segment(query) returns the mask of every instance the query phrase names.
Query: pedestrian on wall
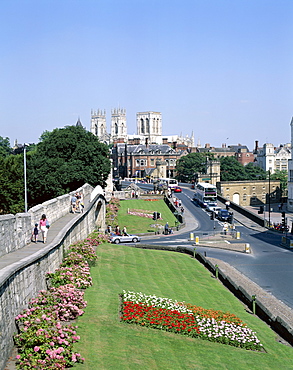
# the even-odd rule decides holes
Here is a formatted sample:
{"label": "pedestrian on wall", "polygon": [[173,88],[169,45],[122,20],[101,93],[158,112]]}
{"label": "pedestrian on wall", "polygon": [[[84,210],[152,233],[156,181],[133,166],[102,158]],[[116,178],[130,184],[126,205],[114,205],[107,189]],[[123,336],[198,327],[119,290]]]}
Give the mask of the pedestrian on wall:
{"label": "pedestrian on wall", "polygon": [[39,228],[40,228],[43,240],[43,243],[46,243],[47,238],[47,234],[50,226],[49,221],[47,219],[45,214],[43,214],[40,220],[39,224]]}
{"label": "pedestrian on wall", "polygon": [[71,212],[74,213],[76,212],[76,208],[77,198],[75,194],[71,197]]}
{"label": "pedestrian on wall", "polygon": [[39,230],[38,227],[38,223],[35,223],[35,226],[32,231],[32,235],[31,240],[35,242],[36,243],[37,243]]}

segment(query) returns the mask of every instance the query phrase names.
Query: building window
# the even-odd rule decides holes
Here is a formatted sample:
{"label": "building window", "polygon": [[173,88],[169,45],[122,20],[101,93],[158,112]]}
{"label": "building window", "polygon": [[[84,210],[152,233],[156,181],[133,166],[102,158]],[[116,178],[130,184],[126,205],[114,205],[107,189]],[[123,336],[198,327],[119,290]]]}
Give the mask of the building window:
{"label": "building window", "polygon": [[154,166],[154,160],[153,157],[150,161],[151,166]]}
{"label": "building window", "polygon": [[246,187],[243,187],[243,190],[246,190]]}
{"label": "building window", "polygon": [[257,188],[254,186],[253,185],[252,190],[255,190]]}
{"label": "building window", "polygon": [[244,193],[243,196],[243,201],[246,201],[247,199],[247,194]]}
{"label": "building window", "polygon": [[226,188],[226,191],[229,191],[229,188]]}
{"label": "building window", "polygon": [[290,170],[290,182],[293,182],[293,170]]}

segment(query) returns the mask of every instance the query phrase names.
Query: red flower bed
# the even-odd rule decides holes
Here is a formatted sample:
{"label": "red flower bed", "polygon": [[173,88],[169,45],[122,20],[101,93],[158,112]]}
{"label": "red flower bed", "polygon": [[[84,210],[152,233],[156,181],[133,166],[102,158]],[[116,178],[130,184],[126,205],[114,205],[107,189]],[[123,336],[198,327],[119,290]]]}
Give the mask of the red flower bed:
{"label": "red flower bed", "polygon": [[127,302],[123,302],[122,309],[122,313],[121,320],[128,323],[134,324],[138,324],[144,326],[163,330],[186,335],[193,337],[198,337],[200,333],[196,320],[194,316],[186,313],[182,313],[178,311],[155,307],[151,306],[141,303],[136,303],[129,301]]}

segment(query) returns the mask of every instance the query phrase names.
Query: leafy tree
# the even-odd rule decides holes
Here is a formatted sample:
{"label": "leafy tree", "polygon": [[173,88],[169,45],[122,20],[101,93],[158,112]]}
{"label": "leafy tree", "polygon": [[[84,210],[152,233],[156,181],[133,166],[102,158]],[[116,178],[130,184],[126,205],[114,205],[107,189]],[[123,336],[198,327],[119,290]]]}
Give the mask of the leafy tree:
{"label": "leafy tree", "polygon": [[0,137],[0,157],[6,157],[10,155],[12,150],[10,146],[10,141],[8,137],[4,138],[1,135]]}
{"label": "leafy tree", "polygon": [[0,157],[0,214],[6,214],[10,213],[14,214],[20,212],[24,212],[24,187],[23,164],[23,155],[11,155],[7,157]]}
{"label": "leafy tree", "polygon": [[206,173],[206,166],[207,158],[213,159],[213,153],[191,153],[182,157],[177,161],[176,166],[176,171],[177,173],[176,178],[180,181],[185,182],[189,182],[193,181],[196,173]]}
{"label": "leafy tree", "polygon": [[221,181],[240,181],[247,180],[247,176],[243,165],[237,161],[235,157],[224,157],[220,159],[221,168],[221,172],[220,177],[221,177]]}
{"label": "leafy tree", "polygon": [[247,180],[265,180],[267,176],[265,170],[258,166],[253,163],[249,163],[244,167],[246,174]]}
{"label": "leafy tree", "polygon": [[285,196],[286,194],[287,189],[288,185],[288,172],[285,170],[275,170],[275,172],[269,177],[273,180],[278,180],[280,181],[281,191],[282,196]]}
{"label": "leafy tree", "polygon": [[55,129],[51,132],[46,131],[41,137],[42,141],[37,144],[36,151],[29,154],[27,163],[28,195],[28,199],[30,206],[40,203],[44,201],[77,189],[85,183],[88,183],[93,186],[100,185],[104,187],[110,171],[109,150],[106,145],[100,142],[98,138],[81,127],[75,126],[69,126],[59,129]]}

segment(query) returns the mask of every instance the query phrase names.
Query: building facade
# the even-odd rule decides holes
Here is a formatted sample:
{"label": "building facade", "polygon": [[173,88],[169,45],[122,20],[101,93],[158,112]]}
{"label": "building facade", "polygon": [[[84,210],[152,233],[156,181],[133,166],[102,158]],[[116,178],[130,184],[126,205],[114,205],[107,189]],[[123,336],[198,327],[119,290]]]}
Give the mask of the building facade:
{"label": "building facade", "polygon": [[112,151],[114,177],[128,178],[132,177],[143,178],[154,178],[154,170],[160,166],[161,170],[161,177],[169,177],[171,178],[175,176],[176,161],[182,156],[187,154],[187,152],[183,150],[178,150],[167,144],[148,144],[146,139],[146,144],[141,144],[138,141],[133,144],[119,143],[114,144]]}
{"label": "building facade", "polygon": [[[291,151],[291,157],[288,161],[288,192],[287,209],[288,211],[293,212],[293,156]],[[291,148],[293,144],[293,117],[292,117],[290,125],[291,129]]]}
{"label": "building facade", "polygon": [[288,171],[288,162],[291,157],[291,144],[280,145],[277,149],[272,143],[264,143],[263,147],[258,148],[258,146],[255,151],[256,157],[256,161],[257,165],[266,171],[268,171],[272,174],[277,170],[283,170]]}
{"label": "building facade", "polygon": [[271,203],[276,203],[281,201],[281,196],[280,181],[276,180],[264,180],[254,181],[248,180],[250,181],[235,181],[231,182],[227,181],[220,181],[217,185],[218,190],[222,196],[231,201],[241,206],[246,206],[263,205]]}

